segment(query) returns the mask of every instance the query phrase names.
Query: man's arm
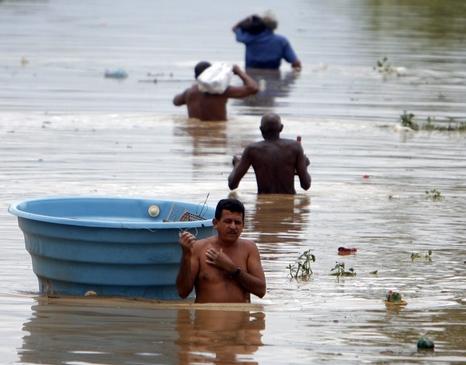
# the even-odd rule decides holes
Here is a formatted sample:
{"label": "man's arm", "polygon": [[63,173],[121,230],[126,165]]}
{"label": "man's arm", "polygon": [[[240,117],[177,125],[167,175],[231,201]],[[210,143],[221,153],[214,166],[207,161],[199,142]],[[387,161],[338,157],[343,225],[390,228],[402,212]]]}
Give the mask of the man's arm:
{"label": "man's arm", "polygon": [[302,147],[300,143],[298,143],[298,155],[296,165],[296,172],[299,178],[301,187],[305,190],[309,189],[311,185],[311,177],[307,170],[307,166],[310,164],[309,160],[306,155],[305,155]]}
{"label": "man's arm", "polygon": [[199,264],[197,259],[193,253],[194,248],[194,244],[196,241],[195,237],[191,234],[186,231],[180,234],[179,242],[182,248],[182,256],[179,270],[176,281],[177,290],[180,297],[185,298],[190,294],[194,287],[195,279],[198,273],[199,268]]}
{"label": "man's arm", "polygon": [[187,95],[188,89],[181,93],[175,96],[173,100],[173,104],[176,106],[180,106],[186,104],[187,100]]}
{"label": "man's arm", "polygon": [[302,69],[302,65],[300,61],[301,60],[297,60],[295,61],[291,64],[292,68],[296,71],[301,71]]}
{"label": "man's arm", "polygon": [[240,160],[238,162],[236,156],[233,158],[233,162],[234,166],[233,169],[228,178],[228,185],[231,191],[237,188],[241,180],[248,170],[252,163],[249,157],[249,149],[247,146],[242,155]]}
{"label": "man's arm", "polygon": [[230,98],[242,98],[251,95],[255,94],[259,91],[259,87],[256,81],[251,77],[244,71],[240,69],[238,65],[234,65],[232,69],[233,73],[237,75],[243,82],[243,86],[229,86],[226,90],[223,95]]}
{"label": "man's arm", "polygon": [[247,272],[241,272],[237,275],[236,279],[242,287],[251,293],[261,298],[266,294],[266,282],[264,272],[261,263],[260,255],[256,245],[253,243],[251,243],[251,249],[248,257],[247,266]]}
{"label": "man's arm", "polygon": [[297,71],[301,71],[302,67],[301,61],[298,58],[296,54],[288,40],[286,40],[286,43],[284,48],[283,55],[284,59],[292,65],[293,70]]}

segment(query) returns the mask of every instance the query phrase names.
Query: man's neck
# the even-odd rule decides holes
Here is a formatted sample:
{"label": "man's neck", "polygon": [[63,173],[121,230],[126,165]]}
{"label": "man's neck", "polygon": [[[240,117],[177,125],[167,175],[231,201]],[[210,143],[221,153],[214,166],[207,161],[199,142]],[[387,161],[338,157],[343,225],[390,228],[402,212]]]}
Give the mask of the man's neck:
{"label": "man's neck", "polygon": [[219,247],[224,248],[231,247],[235,245],[238,241],[239,240],[233,241],[227,241],[223,240],[218,237],[217,238],[216,243]]}

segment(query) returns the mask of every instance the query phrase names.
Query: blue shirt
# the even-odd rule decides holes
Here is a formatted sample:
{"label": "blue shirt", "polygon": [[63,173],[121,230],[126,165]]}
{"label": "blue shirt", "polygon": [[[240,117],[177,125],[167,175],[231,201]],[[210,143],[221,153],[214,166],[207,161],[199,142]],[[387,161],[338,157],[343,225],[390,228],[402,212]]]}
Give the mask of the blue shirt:
{"label": "blue shirt", "polygon": [[291,63],[297,61],[298,59],[289,42],[284,36],[278,35],[267,29],[265,31],[258,34],[252,34],[245,32],[240,28],[236,28],[234,31],[238,42],[244,43],[246,47],[246,54],[245,58],[246,68],[274,69],[278,69],[280,66],[282,58]]}

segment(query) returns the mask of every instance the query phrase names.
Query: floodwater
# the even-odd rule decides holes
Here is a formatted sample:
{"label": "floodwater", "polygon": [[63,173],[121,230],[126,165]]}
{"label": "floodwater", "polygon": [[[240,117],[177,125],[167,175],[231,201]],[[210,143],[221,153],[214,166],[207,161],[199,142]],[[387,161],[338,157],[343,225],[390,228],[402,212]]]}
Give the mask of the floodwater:
{"label": "floodwater", "polygon": [[[0,331],[1,364],[361,364],[462,364],[466,362],[466,132],[408,131],[398,128],[402,111],[413,113],[420,124],[429,117],[444,126],[466,120],[466,70],[465,66],[466,2],[453,0],[256,1],[218,2],[148,1],[114,2],[108,1],[0,0]],[[231,156],[240,152],[245,145],[259,138],[259,117],[268,110],[283,115],[285,137],[302,136],[303,146],[311,161],[312,188],[295,196],[257,196],[253,172],[247,174],[234,194],[245,203],[247,212],[245,234],[259,245],[269,289],[263,299],[254,298],[251,305],[213,306],[131,300],[41,298],[17,220],[7,212],[9,202],[52,195],[114,195],[176,199],[212,204],[230,194],[226,181],[231,168]],[[280,19],[279,32],[287,35],[305,65],[301,74],[295,75],[283,64],[281,74],[256,75],[264,89],[253,99],[229,101],[229,122],[207,123],[185,119],[185,109],[172,107],[171,98],[192,83],[192,67],[199,59],[243,63],[243,47],[234,41],[230,28],[242,16],[272,8]],[[316,256],[309,281],[290,280],[288,267],[307,249]],[[403,307],[386,307],[383,300],[388,289],[400,291],[408,304]],[[337,278],[328,274],[338,261],[355,270],[355,277]],[[417,352],[416,341],[425,334],[435,342],[435,352]],[[130,75],[124,80],[104,79],[104,71],[122,68]],[[377,61],[385,57],[399,74],[374,70]],[[338,246],[357,247],[356,255],[337,256]],[[426,193],[435,188],[443,199],[436,200]],[[431,261],[422,257],[432,250]],[[423,256],[412,261],[412,252]]]}

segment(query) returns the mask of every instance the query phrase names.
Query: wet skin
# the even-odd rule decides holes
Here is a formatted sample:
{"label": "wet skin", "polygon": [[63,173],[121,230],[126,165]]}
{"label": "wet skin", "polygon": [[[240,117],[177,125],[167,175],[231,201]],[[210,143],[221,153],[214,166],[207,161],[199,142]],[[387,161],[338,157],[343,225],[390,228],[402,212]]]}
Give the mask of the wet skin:
{"label": "wet skin", "polygon": [[[180,234],[180,244],[182,248],[182,256],[180,268],[177,280],[177,286],[179,294],[183,298],[187,297],[193,288],[196,290],[196,303],[249,303],[251,293],[260,297],[264,297],[266,289],[265,278],[260,259],[259,251],[253,241],[240,238],[244,225],[243,218],[241,213],[223,210],[220,219],[214,219],[214,226],[219,235],[200,240],[198,240],[190,233],[185,231]],[[240,272],[236,273],[239,267]]]}

